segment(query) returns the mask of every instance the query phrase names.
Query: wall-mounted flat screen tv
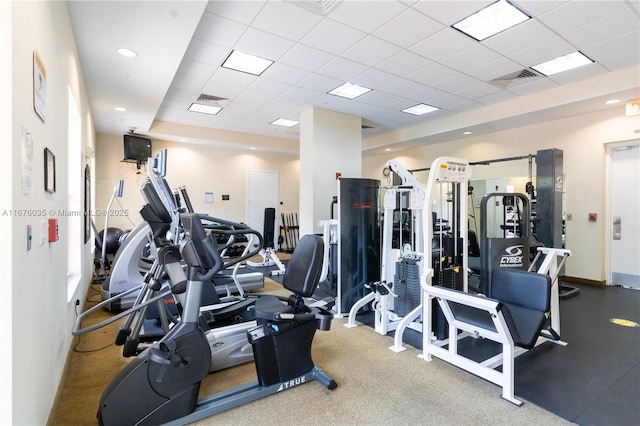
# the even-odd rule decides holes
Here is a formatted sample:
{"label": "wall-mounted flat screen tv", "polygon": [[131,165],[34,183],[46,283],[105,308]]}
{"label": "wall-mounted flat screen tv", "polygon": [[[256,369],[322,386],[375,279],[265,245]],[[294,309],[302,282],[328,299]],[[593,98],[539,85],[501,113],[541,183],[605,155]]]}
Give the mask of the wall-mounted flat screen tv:
{"label": "wall-mounted flat screen tv", "polygon": [[144,137],[131,134],[124,134],[124,161],[134,161],[138,163],[146,163],[152,155],[151,140]]}

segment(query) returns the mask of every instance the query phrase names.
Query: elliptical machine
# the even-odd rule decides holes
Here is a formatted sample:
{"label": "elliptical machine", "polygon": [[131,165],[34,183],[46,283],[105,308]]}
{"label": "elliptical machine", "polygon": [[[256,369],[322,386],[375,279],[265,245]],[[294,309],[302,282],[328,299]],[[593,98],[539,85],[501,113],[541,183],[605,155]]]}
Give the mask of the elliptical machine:
{"label": "elliptical machine", "polygon": [[208,375],[211,359],[210,346],[199,324],[199,304],[201,289],[206,281],[221,268],[223,264],[212,236],[207,236],[198,215],[184,212],[181,217],[185,237],[180,246],[180,253],[187,266],[186,276],[178,277],[184,270],[177,268],[170,274],[172,282],[185,280],[185,286],[171,286],[184,307],[180,321],[159,343],[143,351],[118,374],[103,393],[98,412],[98,420],[101,425],[133,424],[138,425],[185,424],[301,384],[316,379],[329,389],[337,388],[337,383],[313,363],[311,356],[311,346],[316,329],[329,330],[333,315],[324,309],[306,306],[303,298],[311,296],[318,282],[322,265],[323,244],[320,236],[308,235],[303,237],[292,256],[284,276],[283,286],[294,293],[288,299],[270,295],[258,298],[253,311],[258,325],[246,333],[254,351],[258,381],[197,401],[201,381]]}

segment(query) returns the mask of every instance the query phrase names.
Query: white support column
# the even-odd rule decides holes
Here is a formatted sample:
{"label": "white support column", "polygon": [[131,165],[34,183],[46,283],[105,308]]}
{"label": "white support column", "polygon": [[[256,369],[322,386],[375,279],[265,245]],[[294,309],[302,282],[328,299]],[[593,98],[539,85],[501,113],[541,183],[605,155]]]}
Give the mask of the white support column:
{"label": "white support column", "polygon": [[337,195],[336,173],[340,173],[342,177],[361,178],[361,117],[332,111],[316,107],[313,107],[301,113],[300,118],[300,235],[312,233],[321,233],[322,229],[318,221],[329,219],[332,198]]}

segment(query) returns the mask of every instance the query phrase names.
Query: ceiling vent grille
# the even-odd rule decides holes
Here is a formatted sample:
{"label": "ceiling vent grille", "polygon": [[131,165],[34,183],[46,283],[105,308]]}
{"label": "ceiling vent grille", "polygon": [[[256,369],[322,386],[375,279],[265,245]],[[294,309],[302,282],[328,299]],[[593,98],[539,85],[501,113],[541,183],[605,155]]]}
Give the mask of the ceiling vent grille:
{"label": "ceiling vent grille", "polygon": [[206,104],[216,104],[225,103],[229,100],[226,98],[205,94],[200,94],[196,100],[196,102]]}
{"label": "ceiling vent grille", "polygon": [[496,78],[490,81],[490,83],[496,86],[503,88],[507,87],[517,80],[521,80],[532,79],[541,77],[541,75],[529,69],[523,69],[518,71]]}
{"label": "ceiling vent grille", "polygon": [[338,0],[285,0],[289,3],[296,5],[314,13],[324,16],[326,16],[342,1]]}

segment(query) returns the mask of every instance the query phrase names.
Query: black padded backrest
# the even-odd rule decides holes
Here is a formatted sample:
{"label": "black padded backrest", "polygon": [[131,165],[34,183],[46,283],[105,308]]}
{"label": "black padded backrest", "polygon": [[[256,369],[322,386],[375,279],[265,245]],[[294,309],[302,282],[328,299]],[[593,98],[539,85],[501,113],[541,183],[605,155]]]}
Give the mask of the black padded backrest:
{"label": "black padded backrest", "polygon": [[303,236],[296,247],[287,265],[283,280],[283,286],[288,290],[303,297],[309,297],[314,293],[320,277],[322,268],[324,249],[324,243],[320,236],[308,234]]}
{"label": "black padded backrest", "polygon": [[275,208],[265,208],[264,216],[263,231],[263,236],[264,240],[263,245],[266,248],[275,248],[274,243],[275,214]]}
{"label": "black padded backrest", "polygon": [[171,215],[157,193],[151,182],[148,179],[142,188],[142,192],[143,196],[147,202],[151,211],[157,218],[163,222],[167,223],[171,223]]}
{"label": "black padded backrest", "polygon": [[551,281],[549,275],[517,270],[510,270],[504,269],[495,269],[492,271],[491,286],[491,297],[507,304],[513,304],[542,312],[548,312],[550,307]]}

